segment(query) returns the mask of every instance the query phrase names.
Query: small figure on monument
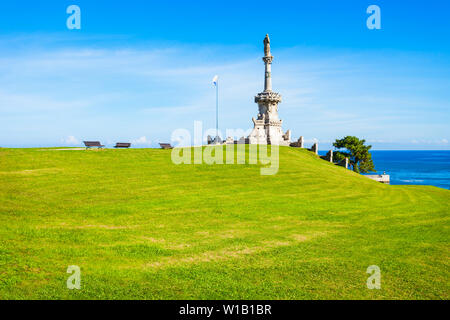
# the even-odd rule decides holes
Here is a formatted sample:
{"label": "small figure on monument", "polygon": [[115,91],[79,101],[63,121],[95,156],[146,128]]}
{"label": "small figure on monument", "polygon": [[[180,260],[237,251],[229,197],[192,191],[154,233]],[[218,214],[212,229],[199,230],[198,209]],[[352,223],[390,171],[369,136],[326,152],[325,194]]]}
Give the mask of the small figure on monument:
{"label": "small figure on monument", "polygon": [[270,39],[268,34],[267,33],[263,41],[264,45],[264,50],[265,56],[270,56]]}

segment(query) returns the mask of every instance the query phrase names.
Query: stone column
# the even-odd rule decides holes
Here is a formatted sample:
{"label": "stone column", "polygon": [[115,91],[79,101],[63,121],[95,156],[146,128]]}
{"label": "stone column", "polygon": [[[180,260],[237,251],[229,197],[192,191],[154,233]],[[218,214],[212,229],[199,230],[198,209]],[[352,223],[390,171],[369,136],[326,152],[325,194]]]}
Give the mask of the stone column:
{"label": "stone column", "polygon": [[348,169],[349,163],[349,159],[347,156],[345,159],[345,168]]}
{"label": "stone column", "polygon": [[304,138],[305,137],[301,136],[300,137],[298,140],[298,144],[300,148],[304,148]]}
{"label": "stone column", "polygon": [[329,162],[333,163],[333,150],[329,150]]}
{"label": "stone column", "polygon": [[265,64],[265,78],[264,91],[272,91],[271,71],[271,66],[273,58],[273,56],[266,56],[262,58]]}
{"label": "stone column", "polygon": [[316,153],[314,154],[318,154],[318,143],[314,143],[314,145],[312,147],[312,151]]}

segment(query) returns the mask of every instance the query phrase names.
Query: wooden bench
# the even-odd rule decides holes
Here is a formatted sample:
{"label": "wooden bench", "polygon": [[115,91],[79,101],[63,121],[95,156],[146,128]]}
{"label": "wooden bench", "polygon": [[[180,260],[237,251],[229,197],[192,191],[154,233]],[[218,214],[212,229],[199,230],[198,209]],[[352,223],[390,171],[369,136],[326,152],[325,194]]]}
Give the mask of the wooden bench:
{"label": "wooden bench", "polygon": [[127,143],[117,142],[115,146],[113,147],[116,148],[129,148],[131,145],[131,143]]}
{"label": "wooden bench", "polygon": [[87,150],[88,149],[94,147],[100,148],[99,149],[104,147],[104,145],[100,145],[102,144],[98,141],[83,141],[84,144]]}
{"label": "wooden bench", "polygon": [[170,145],[172,144],[165,143],[159,143],[162,149],[172,149],[174,148]]}

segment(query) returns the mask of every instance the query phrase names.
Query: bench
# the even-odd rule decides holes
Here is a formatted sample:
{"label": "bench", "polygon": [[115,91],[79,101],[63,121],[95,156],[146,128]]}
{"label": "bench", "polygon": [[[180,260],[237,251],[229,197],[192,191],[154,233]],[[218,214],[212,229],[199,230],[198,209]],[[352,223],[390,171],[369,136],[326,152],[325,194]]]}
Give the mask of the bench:
{"label": "bench", "polygon": [[159,143],[162,149],[172,149],[174,148],[170,145],[172,144],[165,143]]}
{"label": "bench", "polygon": [[100,145],[102,144],[98,141],[83,141],[84,144],[87,150],[88,149],[94,147],[100,148],[99,149],[104,147],[104,145]]}
{"label": "bench", "polygon": [[129,148],[131,145],[131,143],[127,143],[117,142],[115,146],[113,147],[116,148]]}

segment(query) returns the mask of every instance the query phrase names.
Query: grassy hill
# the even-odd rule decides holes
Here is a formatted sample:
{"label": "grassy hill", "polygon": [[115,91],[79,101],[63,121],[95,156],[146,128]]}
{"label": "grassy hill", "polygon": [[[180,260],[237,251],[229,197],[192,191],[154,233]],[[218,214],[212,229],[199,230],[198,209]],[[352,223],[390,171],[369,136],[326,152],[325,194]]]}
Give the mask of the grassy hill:
{"label": "grassy hill", "polygon": [[[0,149],[0,299],[46,298],[91,299],[325,299],[449,299],[449,211],[450,191],[429,186],[391,186],[381,184],[342,168],[330,164],[308,151],[286,147],[280,149],[280,165],[278,175],[261,176],[258,165],[173,165],[169,150],[143,149],[93,151],[62,151],[54,149]],[[81,290],[67,290],[66,285],[68,265],[78,265],[81,269]],[[381,290],[368,290],[366,268],[377,264],[381,270]]]}

